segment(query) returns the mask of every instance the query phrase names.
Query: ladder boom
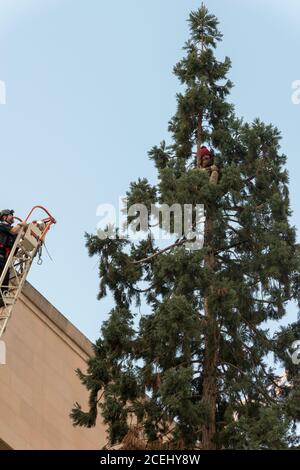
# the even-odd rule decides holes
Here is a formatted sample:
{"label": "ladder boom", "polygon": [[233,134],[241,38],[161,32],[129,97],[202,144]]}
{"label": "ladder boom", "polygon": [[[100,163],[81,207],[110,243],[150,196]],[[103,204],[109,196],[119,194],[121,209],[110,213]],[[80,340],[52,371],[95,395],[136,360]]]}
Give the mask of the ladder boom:
{"label": "ladder boom", "polygon": [[[41,206],[35,206],[26,217],[25,222],[27,222],[33,211],[38,208],[43,210],[47,213],[48,218],[38,221],[33,221],[23,226],[17,235],[15,241],[0,277],[0,300],[3,306],[0,310],[0,339],[5,331],[8,322],[11,316],[13,308],[21,292],[34,258],[42,247],[45,237],[52,225],[56,223],[55,219],[50,215],[48,211]],[[7,277],[7,273],[9,273],[9,281],[7,285],[3,285]]]}

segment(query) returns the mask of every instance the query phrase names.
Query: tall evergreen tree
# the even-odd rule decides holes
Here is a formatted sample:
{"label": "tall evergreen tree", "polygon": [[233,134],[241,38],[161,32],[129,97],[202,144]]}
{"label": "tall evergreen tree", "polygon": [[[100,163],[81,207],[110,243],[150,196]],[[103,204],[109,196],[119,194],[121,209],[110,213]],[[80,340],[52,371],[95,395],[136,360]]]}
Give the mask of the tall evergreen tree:
{"label": "tall evergreen tree", "polygon": [[[77,371],[82,382],[90,392],[90,409],[85,413],[77,403],[71,414],[75,425],[91,427],[95,424],[99,408],[108,427],[110,445],[121,443],[128,448],[198,448],[205,449],[228,448],[285,448],[296,445],[295,424],[300,416],[300,400],[298,370],[288,353],[294,340],[299,339],[300,327],[298,322],[282,328],[279,321],[286,315],[287,302],[292,299],[299,301],[300,277],[299,247],[296,243],[295,230],[289,223],[290,215],[287,172],[285,168],[286,157],[280,153],[280,133],[276,128],[257,119],[250,125],[236,118],[233,107],[227,100],[232,84],[226,77],[231,65],[229,58],[219,61],[213,52],[222,37],[218,27],[218,20],[203,6],[189,15],[190,38],[184,47],[186,55],[173,69],[185,90],[177,95],[177,110],[169,125],[172,140],[168,146],[163,142],[149,151],[158,173],[158,183],[153,187],[145,178],[132,183],[127,194],[128,204],[143,203],[149,208],[153,204],[205,204],[204,246],[197,250],[189,250],[189,242],[183,235],[167,248],[159,249],[150,235],[137,244],[122,238],[100,240],[96,235],[87,235],[87,245],[90,256],[99,256],[100,300],[111,290],[116,305],[103,325],[101,335],[94,347],[95,356],[89,360],[87,374]],[[214,150],[215,162],[220,171],[218,183],[213,185],[207,172],[196,168],[196,154],[204,143]],[[274,358],[285,372],[284,381],[269,362]],[[142,313],[133,313],[136,305],[140,305]],[[143,313],[146,303],[151,313]]]}

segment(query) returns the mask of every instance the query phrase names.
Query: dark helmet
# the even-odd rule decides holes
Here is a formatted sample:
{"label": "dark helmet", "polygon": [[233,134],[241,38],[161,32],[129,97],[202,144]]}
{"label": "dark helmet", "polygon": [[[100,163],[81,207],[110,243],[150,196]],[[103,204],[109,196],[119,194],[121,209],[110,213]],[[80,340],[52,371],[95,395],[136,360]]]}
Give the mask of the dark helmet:
{"label": "dark helmet", "polygon": [[1,221],[3,217],[9,215],[14,215],[14,210],[6,209],[4,211],[3,209],[0,213],[0,219]]}

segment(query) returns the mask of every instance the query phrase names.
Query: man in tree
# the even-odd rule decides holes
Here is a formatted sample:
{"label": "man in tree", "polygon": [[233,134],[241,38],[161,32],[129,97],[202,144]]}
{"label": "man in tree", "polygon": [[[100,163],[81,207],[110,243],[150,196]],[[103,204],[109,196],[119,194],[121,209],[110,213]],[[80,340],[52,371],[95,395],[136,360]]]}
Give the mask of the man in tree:
{"label": "man in tree", "polygon": [[214,184],[217,184],[219,177],[219,172],[218,168],[214,163],[214,157],[212,152],[205,146],[201,146],[199,150],[198,148],[197,155],[197,167],[204,170],[209,172],[210,178],[210,182]]}
{"label": "man in tree", "polygon": [[[102,333],[94,348],[95,356],[89,361],[87,374],[77,371],[80,379],[90,392],[90,409],[85,413],[77,403],[71,414],[74,424],[89,427],[95,424],[99,407],[109,431],[110,445],[121,443],[127,448],[160,448],[211,449],[230,448],[253,449],[281,449],[296,445],[295,424],[300,419],[300,393],[297,369],[287,352],[300,333],[299,322],[281,328],[271,335],[266,328],[266,322],[277,322],[285,316],[288,300],[300,300],[299,252],[294,229],[289,223],[288,175],[284,167],[286,160],[279,147],[280,134],[277,129],[258,120],[248,124],[235,117],[233,106],[226,101],[233,83],[226,79],[231,60],[217,61],[213,52],[222,36],[218,29],[218,20],[203,6],[191,14],[189,20],[191,35],[185,46],[186,55],[174,68],[175,74],[185,86],[185,91],[177,96],[177,110],[169,125],[173,143],[168,146],[163,142],[148,152],[158,171],[159,185],[151,186],[145,178],[132,183],[127,194],[129,207],[136,203],[143,203],[148,209],[154,203],[205,205],[204,247],[198,250],[189,250],[189,242],[183,235],[164,249],[157,248],[151,236],[137,244],[121,238],[101,240],[93,235],[87,235],[88,254],[99,256],[100,289],[98,299],[104,298],[108,289],[112,291],[116,305],[102,328]],[[195,171],[194,162],[204,142],[215,150],[216,169],[222,161],[222,177],[214,175],[213,185],[209,171]],[[286,373],[287,381],[283,384],[268,360],[271,352]],[[133,314],[132,304],[140,305],[143,298],[151,313]],[[200,167],[213,168],[210,154],[205,162]]]}

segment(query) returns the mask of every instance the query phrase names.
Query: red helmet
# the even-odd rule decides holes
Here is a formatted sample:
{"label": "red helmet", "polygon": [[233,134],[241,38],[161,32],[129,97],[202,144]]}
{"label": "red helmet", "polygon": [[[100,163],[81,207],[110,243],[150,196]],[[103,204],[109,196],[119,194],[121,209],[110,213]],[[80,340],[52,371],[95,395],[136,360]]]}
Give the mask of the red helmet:
{"label": "red helmet", "polygon": [[206,155],[211,155],[211,153],[209,149],[205,146],[201,146],[200,151],[199,149],[199,153],[201,158]]}
{"label": "red helmet", "polygon": [[202,166],[203,160],[204,157],[207,156],[212,157],[212,154],[210,150],[205,146],[201,146],[201,148],[198,148],[197,155],[198,165],[199,163],[201,167]]}

